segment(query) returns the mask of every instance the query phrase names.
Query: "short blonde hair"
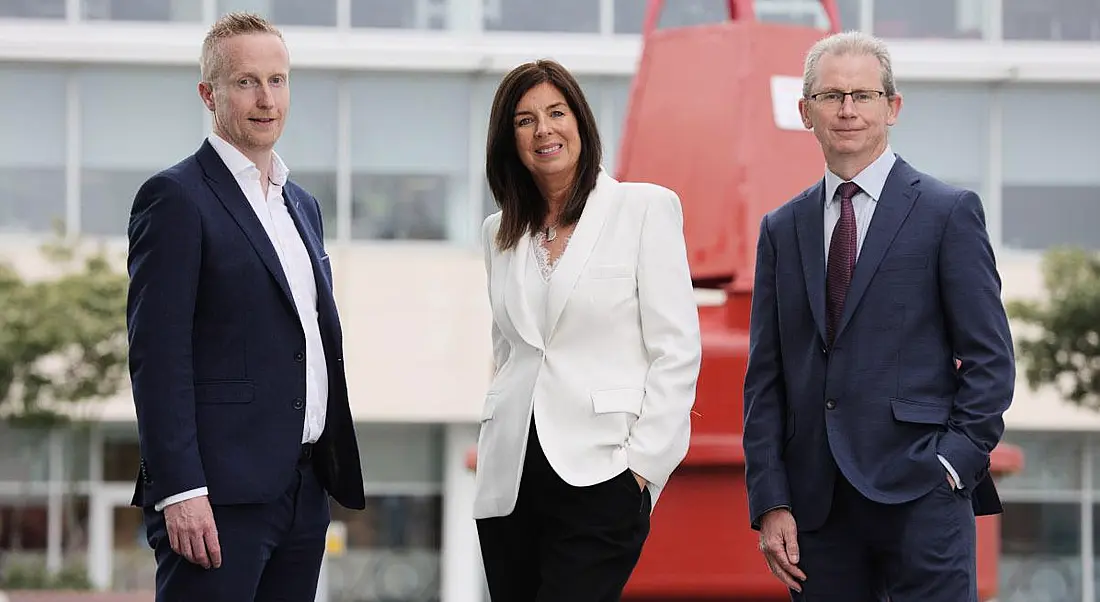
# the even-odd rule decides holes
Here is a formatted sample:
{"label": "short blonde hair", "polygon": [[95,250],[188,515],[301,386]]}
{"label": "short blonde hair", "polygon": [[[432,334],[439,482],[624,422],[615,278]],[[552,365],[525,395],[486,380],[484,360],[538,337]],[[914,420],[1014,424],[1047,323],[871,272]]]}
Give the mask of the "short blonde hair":
{"label": "short blonde hair", "polygon": [[808,98],[812,91],[817,75],[818,64],[824,55],[842,56],[846,55],[863,56],[873,56],[879,62],[881,69],[881,83],[886,96],[891,98],[897,95],[897,89],[892,68],[892,61],[886,43],[871,35],[857,31],[849,31],[832,35],[819,40],[809,51],[805,60],[803,80],[803,95]]}
{"label": "short blonde hair", "polygon": [[201,78],[203,82],[212,83],[223,67],[224,58],[220,42],[235,36],[264,33],[274,35],[283,40],[281,32],[271,22],[256,14],[244,12],[231,12],[222,16],[212,25],[203,42],[200,63]]}

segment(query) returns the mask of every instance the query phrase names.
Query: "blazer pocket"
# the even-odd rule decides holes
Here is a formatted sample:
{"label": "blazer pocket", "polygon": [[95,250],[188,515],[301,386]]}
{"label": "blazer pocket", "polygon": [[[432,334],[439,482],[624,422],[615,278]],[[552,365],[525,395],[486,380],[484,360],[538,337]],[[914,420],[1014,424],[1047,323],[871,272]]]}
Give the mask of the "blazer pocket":
{"label": "blazer pocket", "polygon": [[219,381],[200,381],[195,383],[194,392],[196,404],[220,404],[251,403],[254,398],[254,383],[249,380],[223,380]]}
{"label": "blazer pocket", "polygon": [[895,397],[890,399],[891,408],[894,418],[901,422],[945,426],[948,422],[951,406],[943,401],[919,401]]}
{"label": "blazer pocket", "polygon": [[607,389],[592,391],[591,398],[594,414],[601,414],[615,413],[620,412],[640,416],[644,395],[644,391],[640,389],[628,388],[619,388],[617,389]]}
{"label": "blazer pocket", "polygon": [[626,264],[618,265],[597,265],[589,267],[585,272],[587,278],[594,279],[632,278],[634,275],[634,266]]}
{"label": "blazer pocket", "polygon": [[928,256],[924,255],[899,255],[885,258],[879,267],[879,271],[917,270],[926,268],[928,264]]}

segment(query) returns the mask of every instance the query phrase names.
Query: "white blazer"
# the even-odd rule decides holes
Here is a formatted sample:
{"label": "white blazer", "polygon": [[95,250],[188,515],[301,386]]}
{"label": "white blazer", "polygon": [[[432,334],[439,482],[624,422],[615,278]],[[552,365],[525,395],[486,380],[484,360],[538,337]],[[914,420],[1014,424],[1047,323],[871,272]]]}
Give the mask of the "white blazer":
{"label": "white blazer", "polygon": [[549,283],[544,336],[526,301],[523,283],[531,256],[531,237],[524,235],[514,249],[501,253],[494,242],[502,214],[489,215],[482,229],[492,317],[492,340],[496,370],[484,402],[478,445],[474,517],[484,518],[508,515],[515,508],[532,415],[535,420],[544,454],[561,479],[574,486],[595,485],[630,469],[648,480],[654,506],[670,475],[686,455],[690,437],[690,418],[701,360],[699,318],[686,254],[681,203],[675,192],[653,184],[621,183],[602,172]]}

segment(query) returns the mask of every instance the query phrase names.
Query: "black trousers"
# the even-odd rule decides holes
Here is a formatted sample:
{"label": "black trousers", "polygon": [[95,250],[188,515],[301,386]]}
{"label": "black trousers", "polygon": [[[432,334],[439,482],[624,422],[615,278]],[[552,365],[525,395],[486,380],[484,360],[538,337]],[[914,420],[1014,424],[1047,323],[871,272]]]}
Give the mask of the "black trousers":
{"label": "black trousers", "polygon": [[477,526],[491,602],[617,602],[638,560],[649,531],[651,501],[648,490],[641,490],[629,469],[607,481],[586,487],[574,487],[563,481],[550,466],[542,450],[532,421],[516,509],[509,516],[477,520]]}
{"label": "black trousers", "polygon": [[163,514],[149,507],[144,512],[149,544],[154,548],[157,563],[156,580],[158,602],[313,602],[315,596],[330,516],[327,494],[319,482],[309,459],[304,457],[299,463],[289,488],[277,499],[267,504],[220,506],[212,506],[222,555],[221,568],[208,570],[187,561],[171,549]]}
{"label": "black trousers", "polygon": [[977,602],[975,543],[975,519],[968,492],[951,489],[945,478],[924,496],[905,504],[887,505],[876,503],[862,496],[838,471],[833,501],[828,519],[819,531],[799,533],[800,567],[806,575],[802,593],[791,592],[792,602]]}

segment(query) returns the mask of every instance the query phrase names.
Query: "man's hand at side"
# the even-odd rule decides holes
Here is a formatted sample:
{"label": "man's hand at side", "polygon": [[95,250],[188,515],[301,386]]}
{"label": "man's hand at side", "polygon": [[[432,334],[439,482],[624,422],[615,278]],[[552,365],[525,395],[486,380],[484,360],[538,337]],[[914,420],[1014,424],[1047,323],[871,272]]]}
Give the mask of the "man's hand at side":
{"label": "man's hand at side", "polygon": [[207,496],[201,496],[172,504],[164,508],[164,516],[172,550],[190,562],[208,569],[221,567],[221,554],[214,517]]}
{"label": "man's hand at side", "polygon": [[790,511],[784,508],[768,511],[761,519],[760,548],[772,573],[790,589],[801,592],[800,582],[806,579],[805,574],[798,568],[799,556],[796,522]]}

